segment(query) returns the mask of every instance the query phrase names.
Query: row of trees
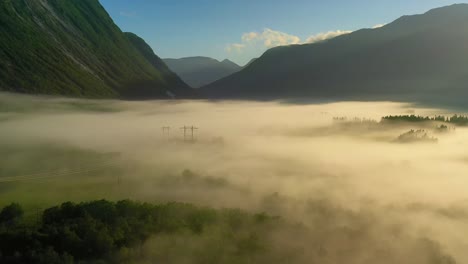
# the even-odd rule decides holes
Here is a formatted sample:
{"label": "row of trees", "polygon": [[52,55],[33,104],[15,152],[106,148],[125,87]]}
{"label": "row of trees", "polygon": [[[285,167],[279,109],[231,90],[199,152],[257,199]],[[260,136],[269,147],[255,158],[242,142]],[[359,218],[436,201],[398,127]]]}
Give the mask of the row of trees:
{"label": "row of trees", "polygon": [[399,115],[391,116],[392,115],[388,116],[382,117],[382,121],[394,121],[415,122],[422,122],[433,121],[449,123],[451,124],[463,126],[468,125],[468,116],[456,115],[450,116],[452,117],[438,116],[430,117],[426,116],[406,115]]}

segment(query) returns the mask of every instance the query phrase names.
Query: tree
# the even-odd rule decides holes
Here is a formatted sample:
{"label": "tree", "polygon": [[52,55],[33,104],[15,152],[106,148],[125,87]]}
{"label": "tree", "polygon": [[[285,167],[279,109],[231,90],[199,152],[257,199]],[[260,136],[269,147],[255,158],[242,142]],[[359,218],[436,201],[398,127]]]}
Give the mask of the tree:
{"label": "tree", "polygon": [[24,213],[23,209],[22,208],[19,204],[13,203],[8,206],[4,207],[0,213],[0,224],[10,225],[14,225],[18,223],[21,219]]}

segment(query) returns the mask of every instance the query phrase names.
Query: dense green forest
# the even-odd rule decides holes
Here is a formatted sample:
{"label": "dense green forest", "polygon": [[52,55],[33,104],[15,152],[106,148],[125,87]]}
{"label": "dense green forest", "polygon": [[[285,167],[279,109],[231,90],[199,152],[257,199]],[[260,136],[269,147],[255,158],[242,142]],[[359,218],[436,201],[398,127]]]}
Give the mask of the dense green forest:
{"label": "dense green forest", "polygon": [[248,214],[239,210],[218,210],[179,203],[172,203],[156,205],[125,200],[117,202],[111,202],[104,200],[76,204],[70,202],[38,212],[35,219],[27,221],[23,216],[24,212],[20,205],[14,204],[4,207],[0,214],[0,263],[42,263],[46,264],[59,263],[119,263],[119,254],[142,245],[147,240],[152,236],[160,234],[174,234],[179,233],[202,234],[207,228],[215,226],[222,228],[225,235],[225,242],[233,245],[233,255],[240,261],[246,257],[250,257],[262,250],[261,240],[258,236],[264,227],[278,220],[264,214]]}

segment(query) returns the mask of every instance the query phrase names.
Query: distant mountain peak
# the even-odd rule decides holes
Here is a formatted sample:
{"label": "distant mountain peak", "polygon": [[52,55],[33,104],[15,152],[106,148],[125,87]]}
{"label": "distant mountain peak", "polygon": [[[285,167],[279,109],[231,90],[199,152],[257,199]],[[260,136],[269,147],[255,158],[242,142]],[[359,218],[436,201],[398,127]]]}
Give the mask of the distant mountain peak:
{"label": "distant mountain peak", "polygon": [[224,60],[220,62],[226,65],[229,65],[235,67],[239,67],[240,69],[240,66],[236,63],[228,59],[224,59]]}
{"label": "distant mountain peak", "polygon": [[197,56],[195,57],[187,57],[179,59],[164,59],[165,62],[171,70],[178,74],[184,81],[192,87],[197,88],[215,81],[230,75],[242,69],[241,67],[235,63],[227,59],[221,61],[207,57]]}

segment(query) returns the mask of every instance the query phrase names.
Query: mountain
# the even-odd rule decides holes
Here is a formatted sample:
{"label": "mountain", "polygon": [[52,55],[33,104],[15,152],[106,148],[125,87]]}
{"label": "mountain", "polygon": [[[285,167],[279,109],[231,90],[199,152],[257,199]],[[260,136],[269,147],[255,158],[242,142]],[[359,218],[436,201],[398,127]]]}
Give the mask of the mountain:
{"label": "mountain", "polygon": [[153,52],[145,42],[134,34],[124,33],[118,28],[98,0],[5,0],[0,2],[0,90],[13,92],[60,95],[78,97],[105,98],[167,98],[169,94],[184,97],[194,94],[192,90],[172,72],[167,67]]}
{"label": "mountain", "polygon": [[279,47],[271,49],[244,69],[239,72],[201,88],[200,92],[206,97],[215,98],[255,98],[264,99],[287,98],[319,98],[324,99],[335,98],[374,99],[422,99],[435,100],[449,97],[453,99],[462,98],[468,94],[468,4],[459,4],[432,10],[422,15],[405,16],[383,27],[375,29],[364,29],[320,43]]}
{"label": "mountain", "polygon": [[259,58],[252,58],[248,63],[243,66],[243,68],[245,68],[252,64],[252,63],[258,59]]}
{"label": "mountain", "polygon": [[197,88],[215,81],[230,75],[242,69],[243,68],[228,59],[221,61],[206,57],[186,57],[188,58],[174,59],[164,59],[164,61],[172,71],[176,73],[188,84],[192,87]]}

